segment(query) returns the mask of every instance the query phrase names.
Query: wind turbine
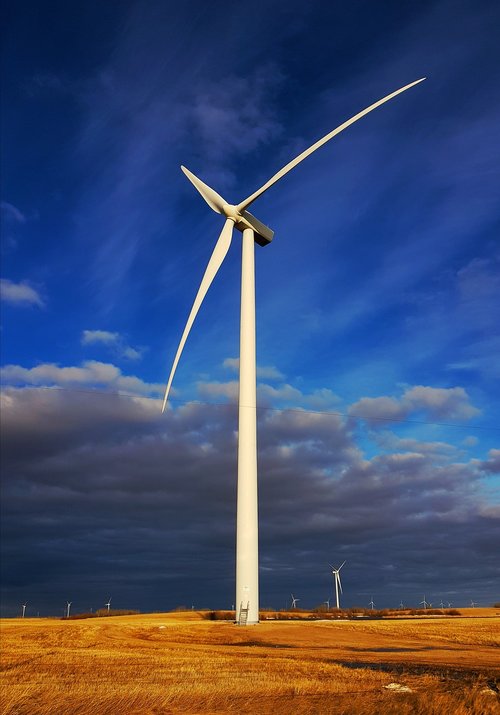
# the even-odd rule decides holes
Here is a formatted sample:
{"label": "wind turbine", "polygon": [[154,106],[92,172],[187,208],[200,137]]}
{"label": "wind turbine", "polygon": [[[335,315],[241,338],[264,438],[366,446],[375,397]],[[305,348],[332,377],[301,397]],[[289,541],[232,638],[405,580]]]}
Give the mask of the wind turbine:
{"label": "wind turbine", "polygon": [[472,599],[470,604],[472,608],[475,608],[476,604],[477,606],[476,601],[475,603]]}
{"label": "wind turbine", "polygon": [[332,573],[334,577],[335,588],[336,602],[336,608],[338,609],[340,608],[339,601],[339,588],[342,594],[342,589],[340,575],[340,571],[346,562],[344,561],[337,569],[330,564],[330,568],[332,569]]}
{"label": "wind turbine", "polygon": [[27,602],[23,604],[22,605],[22,618],[26,617],[25,616],[25,611],[27,606]]}
{"label": "wind turbine", "polygon": [[111,597],[111,596],[110,596],[107,603],[106,602],[105,606],[106,604],[108,615],[110,611]]}
{"label": "wind turbine", "polygon": [[424,596],[423,601],[419,602],[424,606],[424,609],[427,609],[428,604],[429,605],[426,601],[425,597],[425,593]]}
{"label": "wind turbine", "polygon": [[373,596],[371,596],[371,602],[370,600],[369,604],[371,608],[372,611],[374,609],[374,605]]}
{"label": "wind turbine", "polygon": [[330,606],[330,599],[327,599],[324,603],[327,607],[327,612],[329,612]]}
{"label": "wind turbine", "polygon": [[70,609],[72,602],[67,602],[66,617],[69,618],[70,614]]}
{"label": "wind turbine", "polygon": [[399,607],[402,611],[404,609],[404,605],[402,600],[401,599],[399,606]]}
{"label": "wind turbine", "polygon": [[292,608],[295,609],[297,607],[296,604],[300,599],[296,598],[294,598],[293,594],[291,594],[292,604]]}
{"label": "wind turbine", "polygon": [[206,269],[192,307],[174,359],[164,396],[162,413],[165,409],[175,372],[187,338],[200,307],[231,245],[233,229],[237,228],[243,234],[242,243],[239,392],[236,562],[236,621],[241,624],[241,612],[245,612],[244,622],[248,624],[257,623],[259,619],[257,467],[256,414],[255,297],[254,258],[254,242],[264,247],[272,241],[274,232],[248,212],[248,207],[265,192],[292,169],[335,136],[373,110],[425,79],[421,78],[395,91],[374,103],[349,119],[320,139],[277,172],[261,187],[237,205],[231,204],[182,165],[182,170],[210,207],[216,212],[225,216],[225,222]]}

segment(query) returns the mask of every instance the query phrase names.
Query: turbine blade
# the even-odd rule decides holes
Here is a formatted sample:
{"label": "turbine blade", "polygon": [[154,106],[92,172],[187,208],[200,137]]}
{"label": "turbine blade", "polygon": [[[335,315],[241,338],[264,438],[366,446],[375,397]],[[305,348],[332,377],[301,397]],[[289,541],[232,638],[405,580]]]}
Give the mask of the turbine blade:
{"label": "turbine blade", "polygon": [[186,176],[195,187],[210,207],[216,212],[222,214],[223,212],[223,207],[227,202],[213,189],[202,181],[185,167],[181,165],[181,169]]}
{"label": "turbine blade", "polygon": [[181,338],[175,357],[165,392],[162,409],[162,413],[164,412],[174,375],[183,349],[193,323],[205,296],[228,251],[231,244],[234,223],[231,219],[227,219],[215,247],[208,264],[203,277]]}
{"label": "turbine blade", "polygon": [[341,568],[345,565],[346,561],[344,561],[338,569],[339,572]]}
{"label": "turbine blade", "polygon": [[319,140],[291,161],[273,176],[259,189],[239,204],[236,209],[240,212],[245,209],[287,173],[328,141],[361,118],[370,112],[396,96],[426,79],[424,77],[401,88],[384,97],[352,117]]}

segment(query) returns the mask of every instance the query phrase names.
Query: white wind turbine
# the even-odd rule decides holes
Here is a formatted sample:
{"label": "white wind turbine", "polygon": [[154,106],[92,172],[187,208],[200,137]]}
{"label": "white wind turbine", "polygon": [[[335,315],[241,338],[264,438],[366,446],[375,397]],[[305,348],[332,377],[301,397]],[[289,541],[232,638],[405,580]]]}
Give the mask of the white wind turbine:
{"label": "white wind turbine", "polygon": [[260,188],[237,205],[231,204],[182,165],[182,170],[212,209],[216,212],[225,216],[225,222],[204,274],[185,327],[173,362],[165,393],[162,410],[164,411],[176,369],[183,349],[193,323],[205,296],[229,249],[235,227],[243,234],[242,248],[240,327],[240,337],[238,459],[236,571],[236,621],[241,622],[241,611],[245,612],[245,622],[249,624],[257,623],[259,618],[258,569],[257,447],[256,436],[256,380],[254,243],[264,246],[271,242],[274,232],[246,210],[259,197],[298,164],[339,133],[370,112],[426,78],[422,78],[395,91],[358,113],[316,142],[276,173]]}
{"label": "white wind turbine", "polygon": [[371,600],[370,600],[369,604],[371,608],[372,611],[374,609],[374,605],[373,596],[371,596]]}
{"label": "white wind turbine", "polygon": [[22,605],[22,618],[26,617],[25,616],[25,611],[27,606],[27,602],[23,604]]}
{"label": "white wind turbine", "polygon": [[297,602],[301,599],[297,598],[294,598],[293,594],[291,594],[292,603],[292,607],[294,610],[297,606],[296,607]]}
{"label": "white wind turbine", "polygon": [[324,603],[327,607],[327,612],[329,612],[330,608],[330,599],[327,599]]}
{"label": "white wind turbine", "polygon": [[431,605],[427,602],[426,603],[425,593],[424,596],[423,601],[420,602],[420,605],[423,605],[424,609],[427,609],[427,606]]}
{"label": "white wind turbine", "polygon": [[342,588],[340,576],[340,572],[341,568],[345,565],[346,561],[344,561],[339,568],[335,568],[330,563],[330,568],[332,569],[332,573],[334,578],[335,587],[336,603],[336,608],[338,609],[340,608],[339,601],[339,589],[342,594]]}
{"label": "white wind turbine", "polygon": [[66,615],[67,618],[69,618],[70,614],[70,610],[72,602],[67,602]]}
{"label": "white wind turbine", "polygon": [[106,602],[105,606],[106,604],[108,615],[110,611],[111,597],[111,596],[110,596],[107,603]]}

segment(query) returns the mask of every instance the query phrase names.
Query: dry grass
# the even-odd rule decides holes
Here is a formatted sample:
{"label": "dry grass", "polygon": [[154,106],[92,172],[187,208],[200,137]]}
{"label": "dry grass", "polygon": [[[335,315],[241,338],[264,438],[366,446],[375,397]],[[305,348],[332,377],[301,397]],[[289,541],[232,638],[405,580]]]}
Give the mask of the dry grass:
{"label": "dry grass", "polygon": [[[4,620],[2,625],[2,654],[3,700],[0,712],[6,715],[161,715],[183,713],[302,714],[400,715],[413,714],[492,715],[500,711],[498,697],[482,690],[499,676],[500,617],[485,618],[342,622],[266,622],[243,629],[221,621],[207,622],[194,612],[71,621],[42,619]],[[384,688],[393,681],[410,686],[412,693],[394,693]]]}

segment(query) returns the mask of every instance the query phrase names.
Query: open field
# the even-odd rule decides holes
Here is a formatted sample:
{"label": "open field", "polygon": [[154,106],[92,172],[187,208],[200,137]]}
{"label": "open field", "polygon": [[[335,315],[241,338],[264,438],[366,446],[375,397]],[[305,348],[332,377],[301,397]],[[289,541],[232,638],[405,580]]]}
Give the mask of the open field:
{"label": "open field", "polygon": [[[500,713],[500,703],[497,692],[500,676],[500,618],[494,609],[460,610],[469,617],[330,622],[268,621],[255,626],[239,627],[224,621],[205,621],[199,613],[171,613],[99,618],[85,620],[9,619],[1,622],[2,668],[2,714],[35,715],[154,715],[183,713],[306,714],[344,713],[349,715],[462,714],[487,715]],[[387,688],[392,682],[411,688],[411,693]]]}

